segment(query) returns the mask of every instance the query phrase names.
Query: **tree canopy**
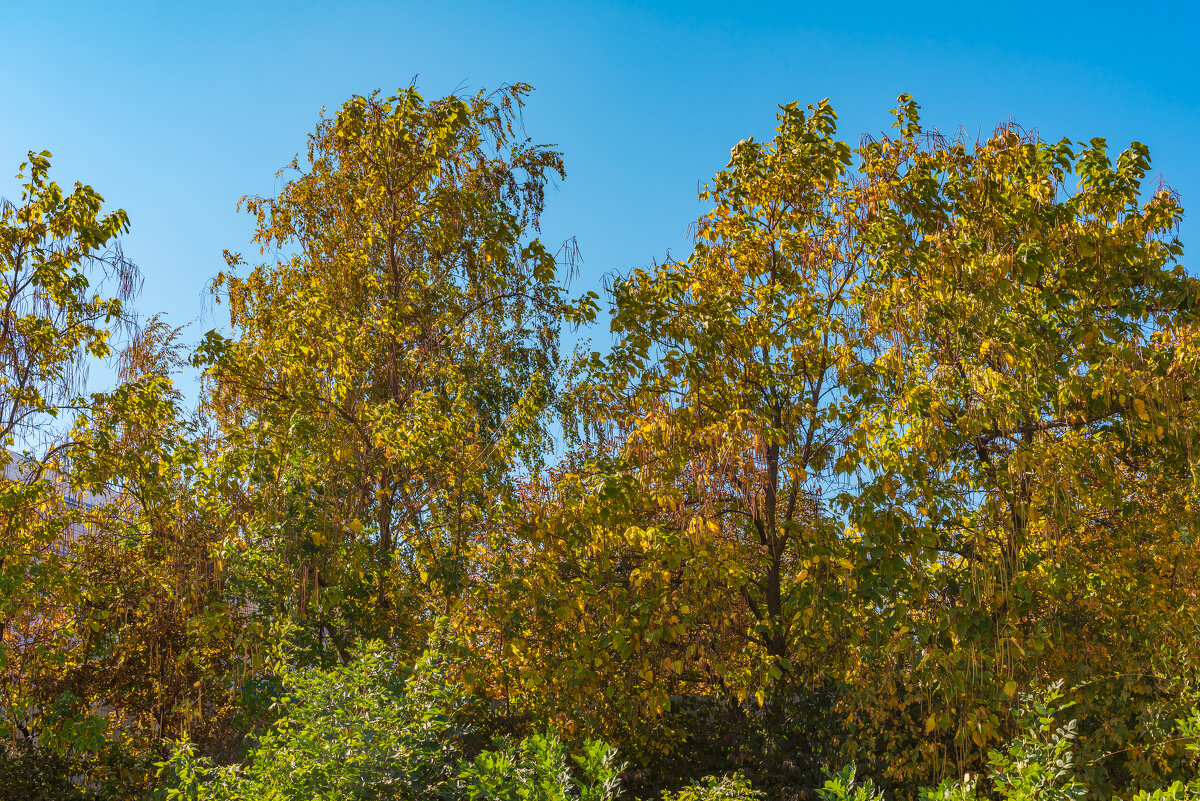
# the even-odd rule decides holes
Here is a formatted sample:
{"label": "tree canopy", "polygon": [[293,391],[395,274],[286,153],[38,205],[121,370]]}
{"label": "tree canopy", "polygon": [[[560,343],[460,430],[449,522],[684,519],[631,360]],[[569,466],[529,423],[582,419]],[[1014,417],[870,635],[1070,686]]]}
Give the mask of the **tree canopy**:
{"label": "tree canopy", "polygon": [[[1,207],[0,436],[15,455],[0,486],[0,609],[5,619],[0,654],[0,794],[35,797],[368,798],[753,798],[873,799],[1130,795],[1194,797],[1198,622],[1200,284],[1182,264],[1181,199],[1152,173],[1145,145],[1112,152],[1105,140],[1047,142],[1009,122],[974,142],[925,128],[912,97],[899,98],[891,133],[846,142],[829,103],[781,105],[772,138],[741,140],[699,196],[704,206],[688,256],[613,272],[605,294],[570,295],[573,247],[548,247],[538,237],[548,187],[566,176],[562,154],[525,133],[521,113],[531,88],[521,84],[427,101],[414,87],[352,98],[319,121],[273,197],[245,197],[261,260],[229,252],[211,287],[229,322],[191,347],[182,329],[131,312],[139,275],[115,244],[129,222],[85,185],[67,194],[49,179],[49,154],[31,155],[21,204]],[[562,332],[606,320],[611,340],[564,355]],[[86,395],[81,380],[90,361],[116,367],[116,386]],[[199,403],[189,410],[177,376],[190,363],[204,374]]]}

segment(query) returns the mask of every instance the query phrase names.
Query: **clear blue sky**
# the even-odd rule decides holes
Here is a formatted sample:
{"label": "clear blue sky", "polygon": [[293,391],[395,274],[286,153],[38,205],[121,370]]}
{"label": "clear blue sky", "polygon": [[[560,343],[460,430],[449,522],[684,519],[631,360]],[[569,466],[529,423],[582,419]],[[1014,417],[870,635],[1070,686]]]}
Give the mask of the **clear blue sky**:
{"label": "clear blue sky", "polygon": [[[1049,139],[1107,137],[1113,147],[1137,139],[1150,145],[1155,167],[1182,194],[1185,206],[1200,208],[1200,62],[1196,14],[1182,3],[1046,5],[1039,3],[825,3],[585,2],[547,3],[85,2],[0,2],[0,195],[15,197],[15,171],[28,149],[50,149],[59,182],[85,181],[130,213],[133,227],[125,248],[146,274],[142,311],[166,311],[175,325],[193,321],[192,340],[220,321],[201,317],[205,283],[221,267],[224,248],[252,253],[249,220],[234,211],[240,195],[272,193],[276,171],[301,149],[322,105],[333,108],[351,94],[404,87],[415,76],[426,97],[520,80],[536,86],[525,119],[534,139],[558,144],[565,153],[569,177],[549,197],[543,237],[552,243],[576,235],[585,260],[577,288],[595,288],[604,273],[688,252],[687,226],[698,214],[696,184],[724,165],[731,145],[744,137],[770,135],[777,103],[831,98],[848,139],[886,129],[895,96],[910,91],[923,104],[925,120],[947,132],[962,126],[973,135],[1011,117]],[[1185,220],[1185,244],[1200,228]]]}

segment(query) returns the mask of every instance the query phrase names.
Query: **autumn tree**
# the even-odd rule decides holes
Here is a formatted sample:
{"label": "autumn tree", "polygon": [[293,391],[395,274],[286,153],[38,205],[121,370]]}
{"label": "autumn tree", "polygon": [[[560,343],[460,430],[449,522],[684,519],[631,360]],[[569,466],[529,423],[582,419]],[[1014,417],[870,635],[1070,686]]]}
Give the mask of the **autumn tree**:
{"label": "autumn tree", "polygon": [[713,695],[760,704],[823,686],[848,645],[845,580],[852,567],[834,501],[842,487],[835,470],[851,446],[853,411],[847,404],[862,339],[855,297],[865,269],[860,238],[860,192],[849,169],[852,150],[836,137],[836,116],[828,103],[806,108],[783,106],[773,139],[744,141],[733,148],[729,163],[700,194],[712,209],[699,220],[692,255],[621,276],[613,282],[611,304],[612,351],[580,362],[572,391],[583,441],[556,473],[531,489],[523,538],[532,545],[518,573],[533,591],[499,601],[522,614],[511,630],[514,654],[531,697],[580,712],[608,735],[642,740],[649,749],[672,748],[673,734],[652,722],[679,697]]}
{"label": "autumn tree", "polygon": [[0,257],[3,270],[0,286],[0,377],[5,391],[0,396],[0,443],[6,448],[20,447],[38,455],[38,448],[55,444],[47,420],[67,415],[87,371],[86,359],[107,357],[115,326],[127,320],[126,304],[141,286],[137,267],[124,257],[116,237],[128,229],[128,217],[122,209],[102,214],[103,198],[89,186],[77,183],[69,194],[49,178],[50,152],[29,153],[18,178],[23,181],[20,206],[8,201],[0,202]]}
{"label": "autumn tree", "polygon": [[[129,227],[124,211],[102,214],[102,197],[79,183],[69,195],[48,178],[49,155],[31,154],[21,205],[5,204],[0,214],[3,257],[4,317],[0,348],[2,432],[4,445],[24,452],[8,466],[1,488],[3,537],[2,724],[11,749],[2,757],[60,766],[56,777],[39,768],[32,775],[70,787],[69,776],[118,796],[148,792],[156,750],[164,737],[202,729],[230,706],[229,674],[238,655],[232,647],[232,618],[222,613],[220,587],[210,546],[215,529],[203,511],[213,496],[198,478],[199,436],[171,379],[185,359],[175,331],[156,317],[138,326],[128,305],[140,281],[136,268],[123,256],[116,238]],[[115,367],[116,386],[105,392],[85,393],[84,377],[97,363]]]}
{"label": "autumn tree", "polygon": [[[859,489],[845,501],[858,547],[854,579],[862,601],[865,661],[847,674],[867,694],[856,703],[865,747],[901,753],[889,767],[896,779],[941,763],[951,774],[977,762],[1008,730],[1004,708],[1018,687],[1056,678],[1087,682],[1108,723],[1169,693],[1170,676],[1189,669],[1196,597],[1185,578],[1195,573],[1195,342],[1200,286],[1177,261],[1183,249],[1175,234],[1183,210],[1168,186],[1148,184],[1149,151],[1137,142],[1113,159],[1104,140],[1048,143],[1009,124],[977,143],[942,137],[921,127],[916,104],[905,96],[897,110],[896,135],[865,143],[860,152],[863,187],[872,200],[862,237],[872,269],[858,300],[871,338],[869,367],[854,400],[862,412]],[[1137,724],[1130,720],[1093,735],[1097,751],[1116,750]],[[1137,736],[1150,742],[1162,733],[1149,726]],[[1123,696],[1124,714],[1106,704]],[[1123,770],[1117,758],[1097,769]]]}
{"label": "autumn tree", "polygon": [[693,255],[619,278],[612,287],[612,354],[587,358],[575,390],[593,438],[564,464],[555,481],[533,485],[522,535],[529,544],[509,597],[511,652],[535,697],[586,710],[595,726],[643,730],[679,696],[716,694],[770,705],[801,682],[836,689],[830,704],[842,759],[881,756],[880,778],[904,793],[933,776],[975,769],[1013,729],[1008,707],[1020,689],[1059,678],[1087,683],[1085,741],[1097,786],[1122,786],[1176,763],[1170,753],[1127,752],[1120,738],[1160,739],[1181,702],[1179,677],[1194,669],[1195,481],[1196,283],[1179,264],[1179,201],[1166,186],[1147,186],[1148,155],[1138,143],[1112,160],[1103,141],[1046,143],[1009,125],[975,144],[923,130],[913,101],[902,97],[893,134],[853,148],[837,139],[830,108],[784,106],[773,141],[742,141],[703,196],[713,208],[699,221]]}
{"label": "autumn tree", "polygon": [[395,96],[353,97],[312,132],[306,159],[276,197],[245,200],[258,225],[256,241],[280,258],[239,275],[237,256],[213,286],[230,311],[231,339],[211,335],[203,352],[211,365],[209,404],[228,447],[222,460],[246,495],[241,501],[248,555],[239,565],[257,582],[258,604],[308,621],[315,640],[343,652],[358,633],[420,641],[430,615],[451,610],[470,576],[471,549],[477,529],[509,494],[513,469],[539,459],[547,437],[543,413],[551,398],[560,318],[568,313],[554,255],[535,237],[547,182],[564,174],[560,154],[523,136],[519,111],[530,88],[517,84],[494,92],[427,102],[411,86]]}
{"label": "autumn tree", "polygon": [[236,522],[210,457],[213,450],[208,431],[187,407],[175,382],[187,356],[178,330],[153,316],[123,352],[119,364],[120,384],[111,391],[92,394],[73,431],[79,445],[71,465],[72,481],[104,496],[106,503],[86,511],[87,534],[74,544],[72,556],[82,589],[74,614],[85,636],[72,639],[75,646],[66,677],[93,707],[106,707],[108,732],[129,752],[153,757],[164,739],[186,734],[218,752],[239,735],[229,724],[233,705],[246,682],[254,678],[243,636],[244,610],[231,605],[224,577],[225,549]]}
{"label": "autumn tree", "polygon": [[141,282],[136,267],[122,256],[117,237],[129,227],[124,211],[103,212],[103,199],[93,188],[77,183],[69,193],[49,178],[50,153],[31,153],[21,172],[22,192],[19,203],[0,202],[0,443],[5,470],[0,482],[0,720],[6,737],[46,742],[88,733],[71,694],[55,683],[64,657],[62,632],[69,631],[81,587],[71,559],[70,537],[79,531],[82,509],[65,501],[76,491],[70,480],[70,465],[80,445],[68,432],[73,417],[83,404],[80,387],[90,365],[110,354],[113,334],[132,320],[126,305]]}
{"label": "autumn tree", "polygon": [[[69,194],[49,179],[49,154],[31,154],[20,203],[0,206],[0,240],[3,244],[3,312],[0,342],[0,429],[6,472],[0,486],[0,608],[3,614],[3,641],[0,647],[0,721],[7,742],[1,791],[23,796],[21,781],[57,782],[70,793],[71,779],[121,798],[147,793],[163,738],[188,733],[216,752],[229,745],[232,705],[251,660],[235,643],[239,618],[225,603],[220,545],[230,524],[225,493],[203,461],[205,432],[188,413],[173,379],[187,357],[175,330],[156,317],[138,326],[128,304],[141,282],[136,267],[123,256],[117,238],[129,225],[124,211],[102,212],[103,198],[80,183]],[[99,363],[115,368],[116,386],[106,392],[85,393],[84,378]],[[22,778],[22,766],[42,766]]]}

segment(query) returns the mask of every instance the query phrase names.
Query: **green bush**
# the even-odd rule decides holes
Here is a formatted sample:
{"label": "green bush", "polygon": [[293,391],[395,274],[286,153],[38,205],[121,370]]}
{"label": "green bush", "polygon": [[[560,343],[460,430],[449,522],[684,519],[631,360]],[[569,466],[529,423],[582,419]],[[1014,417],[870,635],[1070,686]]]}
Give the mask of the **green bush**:
{"label": "green bush", "polygon": [[127,751],[119,742],[107,742],[98,750],[55,749],[43,745],[33,746],[26,740],[10,741],[0,743],[0,799],[18,801],[129,801],[148,797],[152,791],[149,781],[153,774],[151,758]]}
{"label": "green bush", "polygon": [[389,657],[381,645],[372,645],[350,664],[329,669],[287,670],[283,677],[283,693],[275,700],[275,723],[251,743],[246,763],[217,769],[209,760],[195,757],[191,743],[179,743],[170,759],[161,766],[166,799],[314,799],[438,798],[444,785],[455,780],[455,767],[461,757],[461,743],[468,730],[460,713],[465,700],[446,678],[444,659],[436,650],[426,655],[409,671]]}
{"label": "green bush", "polygon": [[0,798],[11,799],[27,799],[31,801],[82,801],[85,797],[83,791],[70,781],[72,776],[79,771],[76,761],[48,750],[29,746],[24,743],[9,743],[0,748]]}
{"label": "green bush", "polygon": [[719,777],[708,777],[685,787],[673,793],[664,791],[662,795],[662,801],[757,801],[764,798],[765,794],[752,788],[748,780],[739,774],[735,773]]}
{"label": "green bush", "polygon": [[884,793],[876,787],[871,779],[859,780],[854,766],[848,766],[837,774],[830,774],[827,780],[821,789],[817,790],[817,794],[821,801],[882,801]]}
{"label": "green bush", "polygon": [[276,721],[251,745],[247,760],[241,765],[217,768],[210,760],[196,756],[192,743],[178,742],[170,759],[159,765],[165,786],[160,795],[169,801],[309,801],[364,801],[378,799],[505,801],[612,801],[622,767],[615,763],[616,751],[603,743],[589,741],[568,767],[566,747],[554,733],[535,734],[514,744],[502,741],[468,761],[463,746],[478,734],[468,711],[468,699],[447,675],[447,660],[438,648],[432,649],[409,671],[389,657],[381,645],[373,645],[349,665],[328,669],[287,670],[283,678],[284,693],[275,701]]}
{"label": "green bush", "polygon": [[567,766],[565,745],[553,734],[535,734],[514,745],[507,745],[481,753],[459,773],[461,788],[457,796],[478,801],[608,801],[615,797],[619,775],[623,767],[615,762],[616,750],[596,740],[585,743],[582,754],[574,757],[577,768],[577,778]]}

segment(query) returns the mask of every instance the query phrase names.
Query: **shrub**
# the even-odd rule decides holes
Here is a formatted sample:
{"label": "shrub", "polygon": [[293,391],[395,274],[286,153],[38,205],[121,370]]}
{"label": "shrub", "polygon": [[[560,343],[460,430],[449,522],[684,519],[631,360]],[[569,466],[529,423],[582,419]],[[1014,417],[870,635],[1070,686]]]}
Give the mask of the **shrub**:
{"label": "shrub", "polygon": [[752,788],[748,780],[738,773],[717,777],[707,777],[673,793],[664,791],[662,795],[662,801],[757,801],[765,797],[765,794]]}
{"label": "shrub", "polygon": [[589,741],[584,746],[582,755],[574,756],[578,777],[568,768],[565,747],[557,735],[551,734],[534,734],[518,743],[482,752],[460,772],[461,796],[476,801],[610,801],[616,794],[618,778],[623,766],[616,763],[616,750],[600,741]]}
{"label": "shrub", "polygon": [[331,669],[285,670],[283,695],[276,702],[277,720],[252,746],[245,764],[219,768],[206,758],[197,757],[192,743],[178,742],[170,759],[159,765],[166,786],[159,795],[170,801],[309,801],[364,801],[374,799],[505,801],[612,801],[623,766],[616,764],[616,750],[600,742],[588,741],[569,767],[566,747],[554,732],[533,735],[513,744],[504,740],[467,761],[463,745],[477,733],[468,713],[469,700],[447,674],[447,660],[438,648],[431,649],[409,672],[389,657],[381,645],[373,645],[351,664]]}

